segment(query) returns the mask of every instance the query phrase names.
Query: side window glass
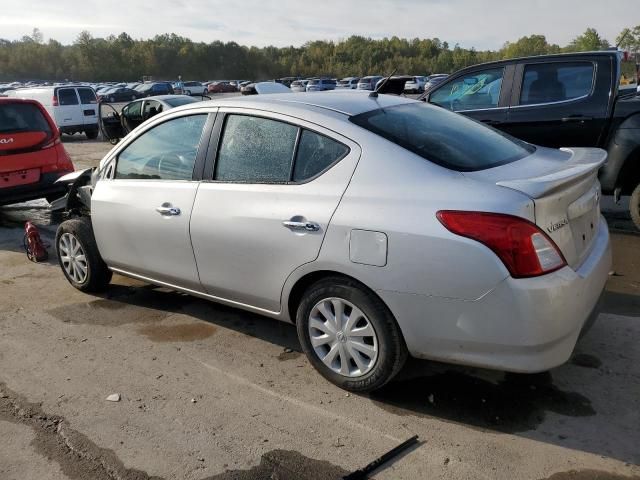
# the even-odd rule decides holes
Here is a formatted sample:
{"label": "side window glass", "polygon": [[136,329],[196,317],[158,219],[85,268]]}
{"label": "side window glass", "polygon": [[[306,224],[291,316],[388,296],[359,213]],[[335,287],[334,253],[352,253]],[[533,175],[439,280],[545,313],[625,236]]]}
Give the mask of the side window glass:
{"label": "side window glass", "polygon": [[129,145],[119,154],[116,166],[115,179],[154,179],[177,180],[191,180],[201,136],[207,118],[206,114],[179,117],[165,122],[144,133]]}
{"label": "side window glass", "polygon": [[315,176],[345,156],[349,151],[348,147],[329,138],[304,129],[301,136],[296,158],[293,175],[293,181],[299,182],[307,180]]}
{"label": "side window glass", "polygon": [[143,118],[145,120],[154,116],[162,111],[162,106],[158,101],[148,100],[145,102]]}
{"label": "side window glass", "polygon": [[59,105],[63,106],[72,105],[78,105],[78,98],[75,89],[59,89],[58,92],[58,99]]}
{"label": "side window glass", "polygon": [[133,102],[125,107],[122,112],[124,116],[128,119],[134,119],[139,118],[141,114],[142,102]]}
{"label": "side window glass", "polygon": [[215,179],[222,181],[232,181],[262,183],[277,183],[289,181],[298,127],[282,122],[263,118],[243,115],[229,115],[226,119],[224,131],[215,168]]}
{"label": "side window glass", "polygon": [[495,69],[485,70],[467,75],[445,84],[433,92],[430,96],[430,102],[453,111],[485,109],[496,108],[498,105],[504,70],[503,68],[497,68]]}
{"label": "side window glass", "polygon": [[569,100],[588,95],[592,88],[594,67],[592,63],[582,62],[574,62],[572,63],[562,63],[532,64],[525,66],[520,99],[520,105],[542,104]]}
{"label": "side window glass", "polygon": [[78,91],[79,97],[80,95],[80,100],[82,104],[93,104],[97,103],[97,100],[93,90],[88,88],[79,88]]}

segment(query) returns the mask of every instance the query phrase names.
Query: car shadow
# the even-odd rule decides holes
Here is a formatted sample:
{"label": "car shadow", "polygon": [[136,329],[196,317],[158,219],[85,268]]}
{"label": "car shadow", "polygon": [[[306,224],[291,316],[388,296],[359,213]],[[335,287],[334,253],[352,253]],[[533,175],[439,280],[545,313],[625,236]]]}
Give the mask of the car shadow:
{"label": "car shadow", "polygon": [[[598,332],[590,334],[579,344],[571,361],[551,372],[536,374],[514,374],[463,367],[422,360],[410,359],[401,373],[383,389],[360,397],[372,402],[382,410],[400,417],[413,416],[435,418],[480,430],[518,435],[535,440],[615,458],[627,462],[640,462],[637,452],[630,453],[629,445],[640,442],[640,435],[631,433],[623,423],[610,421],[612,413],[599,411],[608,392],[623,391],[632,404],[632,386],[621,385],[625,377],[610,371],[612,367],[622,371],[631,371],[633,360],[629,357],[619,357],[616,365],[599,359],[611,354],[606,351],[599,352]],[[182,313],[216,326],[226,328],[296,352],[301,352],[294,325],[289,324],[151,285],[133,286],[123,277],[115,277],[116,284],[92,303],[99,303],[101,308],[123,308],[119,304],[161,312]],[[585,432],[596,430],[608,441],[601,444],[596,440],[586,438]],[[86,322],[105,324],[98,314],[87,318]],[[617,345],[609,345],[609,350],[617,350]]]}
{"label": "car shadow", "polygon": [[[145,315],[143,310],[152,310],[164,313],[184,314],[215,326],[229,329],[279,346],[297,352],[301,352],[294,325],[205,300],[165,288],[146,284],[138,285],[138,281],[116,276],[114,282],[105,293],[97,294],[99,298],[90,302],[93,311],[108,310],[121,310],[123,305],[134,308],[134,314],[129,318],[121,312],[110,320],[108,315],[87,317],[81,323],[93,323],[103,325],[119,323],[145,323],[145,318],[149,318],[149,323],[157,321],[158,317]],[[79,323],[75,314],[75,323]]]}

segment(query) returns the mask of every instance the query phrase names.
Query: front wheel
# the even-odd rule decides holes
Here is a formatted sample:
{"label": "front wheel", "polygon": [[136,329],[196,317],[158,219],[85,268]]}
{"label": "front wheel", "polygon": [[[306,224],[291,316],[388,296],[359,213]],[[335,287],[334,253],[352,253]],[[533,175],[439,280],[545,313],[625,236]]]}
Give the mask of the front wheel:
{"label": "front wheel", "polygon": [[640,182],[634,189],[632,193],[630,198],[629,209],[631,217],[636,229],[640,230]]}
{"label": "front wheel", "polygon": [[356,392],[369,392],[380,388],[392,379],[401,369],[407,357],[407,349],[401,332],[391,313],[377,296],[357,282],[339,277],[331,277],[313,284],[307,291],[297,310],[297,331],[303,349],[312,365],[328,380],[344,389]]}
{"label": "front wheel", "polygon": [[112,273],[100,256],[94,236],[90,217],[81,217],[64,221],[58,228],[56,235],[56,250],[60,266],[69,283],[79,290],[86,292],[96,292],[104,290],[111,280]]}

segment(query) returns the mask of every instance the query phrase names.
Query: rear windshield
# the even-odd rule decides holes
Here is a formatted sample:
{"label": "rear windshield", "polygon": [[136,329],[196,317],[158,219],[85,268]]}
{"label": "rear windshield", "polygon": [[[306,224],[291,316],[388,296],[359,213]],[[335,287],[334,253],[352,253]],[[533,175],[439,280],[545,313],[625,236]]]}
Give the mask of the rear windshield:
{"label": "rear windshield", "polygon": [[166,99],[164,99],[165,102],[173,107],[176,107],[187,104],[192,103],[198,102],[199,100],[195,98],[187,96],[181,97],[183,96],[179,97]]}
{"label": "rear windshield", "polygon": [[350,117],[350,121],[428,160],[447,168],[458,171],[472,171],[485,169],[512,162],[527,156],[534,151],[535,147],[485,125],[458,114],[421,102],[415,102],[371,111]]}
{"label": "rear windshield", "polygon": [[0,103],[0,134],[8,134],[28,132],[42,132],[51,133],[50,127],[48,123],[38,107],[32,104],[24,103]]}

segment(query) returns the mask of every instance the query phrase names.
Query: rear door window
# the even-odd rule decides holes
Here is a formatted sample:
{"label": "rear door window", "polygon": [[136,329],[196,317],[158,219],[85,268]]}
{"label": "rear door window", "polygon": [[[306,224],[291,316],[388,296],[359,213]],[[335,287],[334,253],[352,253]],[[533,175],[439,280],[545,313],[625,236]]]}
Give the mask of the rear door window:
{"label": "rear door window", "polygon": [[535,147],[466,117],[420,102],[416,102],[368,112],[350,117],[350,121],[434,163],[456,171],[472,171],[485,169],[512,162],[527,156],[534,151]]}
{"label": "rear door window", "polygon": [[531,64],[525,66],[520,98],[520,105],[529,105],[551,103],[571,100],[589,95],[592,89],[594,74],[594,64],[589,62],[559,63]]}
{"label": "rear door window", "polygon": [[71,88],[64,89],[58,89],[58,102],[60,106],[77,105],[79,104],[78,97],[75,89]]}
{"label": "rear door window", "polygon": [[429,102],[454,111],[464,111],[497,108],[499,101],[502,81],[504,72],[504,68],[495,68],[472,73],[458,78],[434,91],[430,96]]}
{"label": "rear door window", "polygon": [[282,122],[265,118],[242,115],[228,115],[226,121],[215,169],[215,179],[220,181],[258,183],[287,183],[290,178],[294,152],[298,131],[298,127]]}
{"label": "rear door window", "polygon": [[80,95],[80,100],[83,105],[94,104],[98,103],[95,94],[93,90],[89,88],[79,88],[78,91],[79,97]]}

